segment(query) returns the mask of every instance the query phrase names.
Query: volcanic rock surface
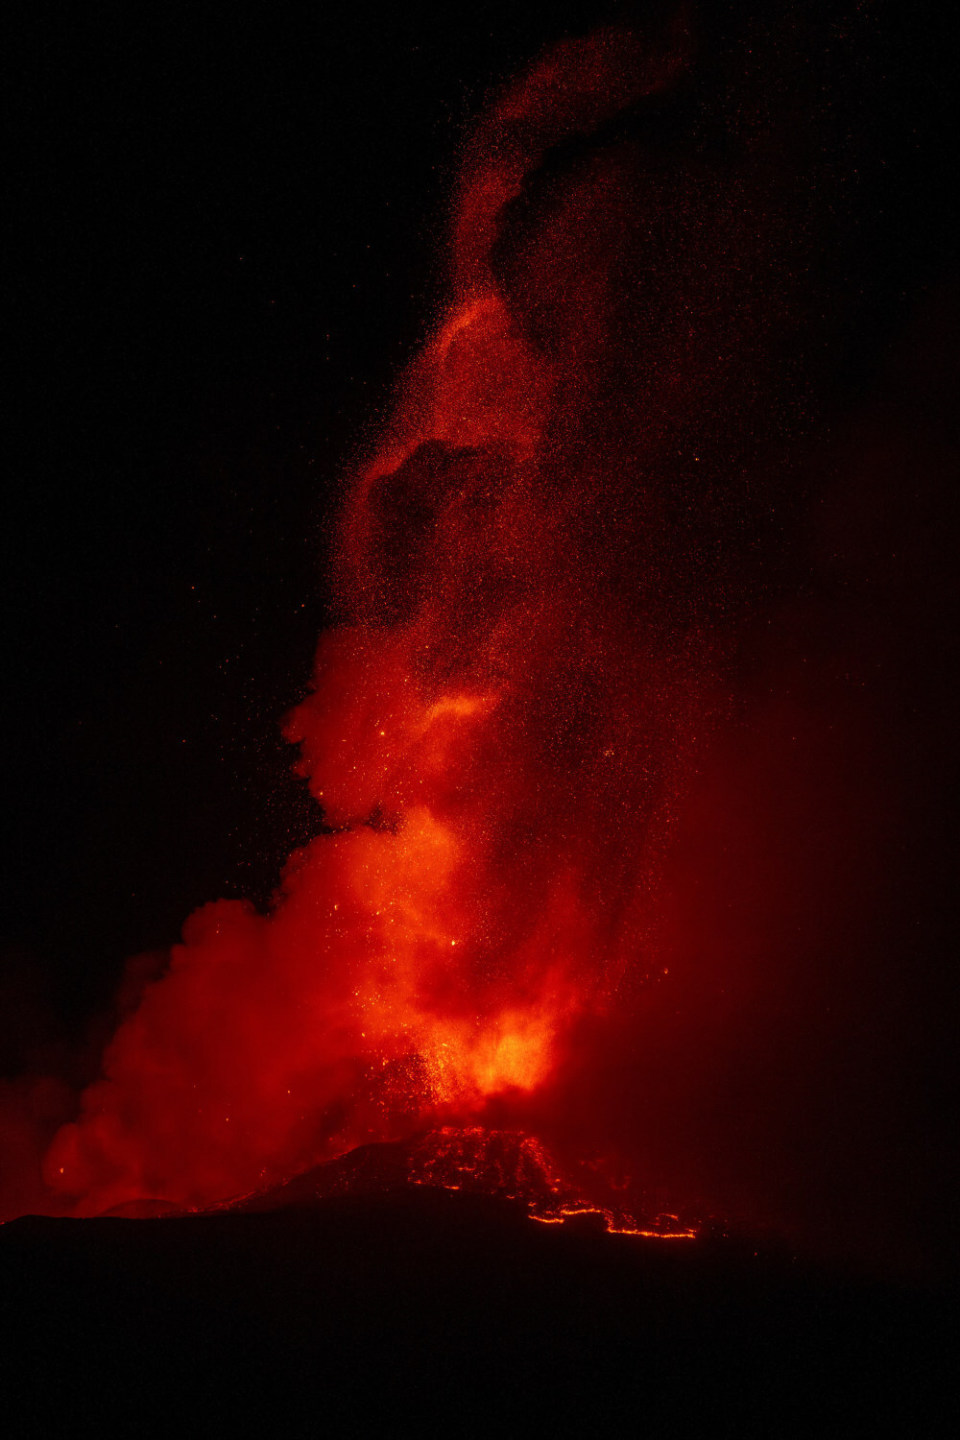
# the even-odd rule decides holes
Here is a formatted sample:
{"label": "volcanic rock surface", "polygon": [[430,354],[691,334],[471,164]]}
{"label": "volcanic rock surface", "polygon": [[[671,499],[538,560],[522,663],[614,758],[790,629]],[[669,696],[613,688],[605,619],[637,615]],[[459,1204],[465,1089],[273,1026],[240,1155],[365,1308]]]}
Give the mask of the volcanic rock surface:
{"label": "volcanic rock surface", "polygon": [[559,1210],[572,1201],[535,1140],[505,1132],[447,1131],[396,1144],[364,1147],[269,1194],[240,1199],[203,1214],[78,1220],[26,1217],[0,1229],[5,1409],[13,1434],[66,1434],[81,1426],[210,1425],[219,1433],[389,1433],[415,1424],[462,1433],[605,1433],[640,1425],[646,1435],[694,1433],[706,1423],[728,1434],[756,1425],[764,1434],[856,1434],[880,1427],[894,1435],[947,1433],[953,1310],[945,1297],[827,1274],[787,1251],[705,1231],[682,1245],[606,1231],[600,1223],[530,1224],[538,1206]]}
{"label": "volcanic rock surface", "polygon": [[[691,1219],[652,1210],[641,1191],[626,1180],[614,1186],[599,1165],[577,1167],[584,1173],[570,1175],[540,1139],[522,1131],[448,1126],[402,1140],[360,1146],[337,1158],[311,1168],[282,1185],[226,1200],[209,1208],[208,1213],[254,1213],[312,1204],[333,1196],[389,1194],[416,1186],[494,1198],[514,1205],[544,1225],[593,1220],[595,1228],[659,1239],[694,1239],[700,1227]],[[116,1208],[108,1213],[134,1219],[173,1213],[172,1208],[163,1201],[141,1201]]]}

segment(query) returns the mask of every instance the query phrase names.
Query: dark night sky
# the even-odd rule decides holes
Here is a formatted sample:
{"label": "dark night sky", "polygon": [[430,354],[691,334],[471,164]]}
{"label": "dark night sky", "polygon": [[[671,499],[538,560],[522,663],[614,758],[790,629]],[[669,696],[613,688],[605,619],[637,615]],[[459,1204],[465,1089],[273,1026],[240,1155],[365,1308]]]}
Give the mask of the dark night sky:
{"label": "dark night sky", "polygon": [[[317,634],[329,611],[322,566],[342,467],[386,401],[391,381],[425,329],[439,273],[436,260],[458,143],[487,88],[598,6],[500,4],[396,12],[362,2],[333,10],[249,6],[220,22],[196,7],[97,6],[67,16],[24,6],[6,62],[11,135],[5,168],[6,328],[13,338],[7,383],[8,461],[2,526],[3,634],[3,890],[0,912],[0,1051],[13,1071],[64,1034],[74,1040],[109,1001],[125,956],[172,943],[191,908],[224,894],[267,898],[284,854],[319,821],[290,766],[277,721],[303,695]],[[894,207],[874,264],[879,287],[863,350],[870,350],[907,287],[933,294],[950,264],[939,223],[941,47],[916,6],[892,6],[881,70],[900,57],[877,141],[898,177],[879,202]],[[942,367],[936,343],[925,359],[931,375]],[[710,10],[722,30],[725,7]]]}

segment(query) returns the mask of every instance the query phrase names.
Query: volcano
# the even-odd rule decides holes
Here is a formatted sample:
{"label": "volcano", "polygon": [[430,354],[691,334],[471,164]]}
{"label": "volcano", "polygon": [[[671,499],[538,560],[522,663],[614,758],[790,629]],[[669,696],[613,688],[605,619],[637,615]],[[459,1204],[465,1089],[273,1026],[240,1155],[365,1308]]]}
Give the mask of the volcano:
{"label": "volcano", "polygon": [[[568,1176],[543,1143],[525,1132],[448,1126],[399,1141],[368,1144],[303,1172],[283,1184],[218,1202],[203,1212],[207,1214],[250,1214],[307,1206],[334,1196],[396,1195],[417,1186],[508,1201],[540,1224],[592,1221],[609,1233],[634,1235],[648,1239],[694,1239],[698,1232],[697,1222],[682,1223],[678,1214],[645,1211],[642,1196],[621,1177],[611,1185],[598,1161],[581,1167],[578,1181]],[[158,1218],[187,1213],[167,1201],[144,1198],[113,1206],[104,1215],[119,1218]]]}
{"label": "volcano", "polygon": [[67,1407],[111,1427],[136,1423],[147,1412],[153,1424],[226,1426],[237,1435],[324,1423],[346,1432],[413,1424],[480,1435],[494,1428],[563,1434],[640,1425],[671,1436],[706,1424],[797,1436],[877,1427],[935,1435],[950,1431],[955,1309],[942,1293],[840,1278],[767,1235],[735,1234],[716,1222],[643,1211],[639,1190],[593,1163],[570,1178],[544,1144],[525,1132],[450,1126],[399,1141],[368,1144],[273,1187],[189,1214],[163,1201],[131,1201],[103,1217],[84,1220],[24,1218],[0,1229],[6,1404],[32,1434],[54,1431]]}
{"label": "volcano", "polygon": [[[709,1423],[789,1436],[816,1433],[950,1433],[954,1310],[940,1295],[839,1278],[778,1245],[708,1227],[679,1244],[608,1231],[610,1217],[561,1183],[543,1146],[525,1135],[448,1129],[403,1142],[365,1146],[270,1193],[238,1199],[192,1216],[154,1210],[158,1218],[20,1219],[0,1229],[4,1406],[17,1434],[59,1433],[67,1413],[111,1429],[123,1425],[212,1426],[238,1435],[331,1426],[339,1433],[366,1433],[402,1422],[467,1434],[608,1432],[639,1425],[656,1434],[685,1434]],[[665,1215],[647,1233],[691,1235]]]}

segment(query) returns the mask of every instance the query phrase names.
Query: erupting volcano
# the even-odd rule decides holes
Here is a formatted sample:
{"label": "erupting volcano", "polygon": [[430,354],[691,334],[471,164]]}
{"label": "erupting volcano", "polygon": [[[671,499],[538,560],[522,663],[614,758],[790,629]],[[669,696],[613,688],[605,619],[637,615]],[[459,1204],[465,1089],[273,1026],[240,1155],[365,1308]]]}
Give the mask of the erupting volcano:
{"label": "erupting volcano", "polygon": [[609,23],[551,45],[490,97],[461,147],[440,259],[444,281],[419,349],[401,372],[390,405],[344,472],[328,555],[334,606],[306,690],[281,723],[315,815],[311,836],[290,854],[269,905],[219,898],[192,913],[163,965],[131,961],[100,1066],[66,1123],[47,1129],[36,1210],[78,1217],[243,1210],[367,1184],[374,1173],[411,1185],[515,1195],[541,1221],[595,1210],[608,1229],[689,1239],[706,1216],[777,1228],[842,1251],[893,1251],[903,1230],[882,1196],[907,1073],[925,1040],[897,1023],[917,967],[904,962],[937,883],[932,840],[906,866],[902,846],[944,747],[921,758],[919,717],[940,713],[918,636],[937,654],[936,598],[907,521],[934,504],[884,474],[882,456],[910,455],[909,419],[884,397],[897,390],[865,361],[896,267],[870,240],[886,182],[863,137],[874,79],[856,49],[872,22],[767,15],[722,22],[710,7],[639,6],[632,23]]}
{"label": "erupting volcano", "polygon": [[[0,1215],[2,1394],[48,1436],[69,1416],[134,1434],[158,1411],[171,1432],[374,1433],[697,1434],[939,1434],[955,1269],[955,1062],[950,782],[956,775],[951,499],[955,488],[954,340],[932,74],[947,74],[932,28],[892,5],[620,1],[532,19],[516,6],[443,11],[443,22],[267,8],[256,25],[163,21],[108,17],[89,52],[119,88],[101,101],[68,42],[58,65],[84,77],[78,116],[64,101],[33,198],[24,313],[51,297],[31,445],[60,479],[61,510],[24,480],[43,538],[39,581],[24,546],[23,653],[15,710],[39,736],[23,772],[39,822],[18,824],[11,918],[1,936]],[[63,267],[103,348],[87,363],[55,279]],[[126,867],[95,840],[125,827],[151,841]],[[156,646],[112,709],[102,696],[157,630]],[[441,234],[420,235],[427,190],[448,195]],[[100,635],[107,657],[83,687],[83,625]],[[417,244],[440,273],[426,296],[407,272]],[[85,288],[95,256],[114,319]],[[45,38],[36,96],[54,93]],[[77,397],[57,431],[49,396]],[[167,780],[188,807],[160,813]],[[83,791],[72,822],[63,773]],[[455,94],[470,128],[449,133]]]}

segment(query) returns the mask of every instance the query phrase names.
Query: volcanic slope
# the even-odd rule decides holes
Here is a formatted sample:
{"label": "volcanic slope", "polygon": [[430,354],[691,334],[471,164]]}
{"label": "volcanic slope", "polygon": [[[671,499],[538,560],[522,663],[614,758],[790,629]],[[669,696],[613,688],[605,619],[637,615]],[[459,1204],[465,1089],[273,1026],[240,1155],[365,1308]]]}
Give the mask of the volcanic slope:
{"label": "volcanic slope", "polygon": [[4,1406],[12,1434],[63,1433],[64,1424],[134,1425],[148,1413],[160,1424],[216,1427],[219,1433],[361,1433],[415,1424],[465,1433],[612,1433],[612,1427],[642,1425],[648,1435],[678,1434],[708,1423],[722,1433],[857,1434],[881,1428],[888,1434],[947,1434],[954,1311],[946,1297],[827,1274],[788,1251],[709,1231],[679,1245],[608,1231],[595,1219],[531,1225],[531,1199],[560,1208],[568,1202],[536,1141],[510,1132],[445,1131],[391,1145],[365,1146],[274,1191],[199,1214],[147,1219],[26,1217],[0,1228]]}

